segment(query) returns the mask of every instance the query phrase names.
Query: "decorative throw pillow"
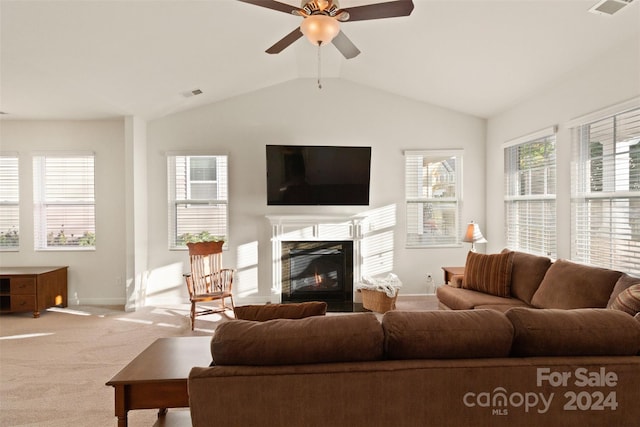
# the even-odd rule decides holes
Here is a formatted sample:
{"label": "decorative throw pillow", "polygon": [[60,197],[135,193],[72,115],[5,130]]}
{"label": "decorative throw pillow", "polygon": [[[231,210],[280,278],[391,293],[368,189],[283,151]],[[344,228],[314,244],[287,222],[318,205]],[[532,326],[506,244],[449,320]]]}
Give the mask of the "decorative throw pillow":
{"label": "decorative throw pillow", "polygon": [[640,278],[630,276],[624,272],[618,280],[615,285],[613,291],[612,291],[608,302],[606,307],[611,309],[611,306],[615,301],[618,295],[633,285],[640,284]]}
{"label": "decorative throw pillow", "polygon": [[510,251],[497,254],[486,255],[473,252],[469,252],[466,261],[462,286],[464,288],[478,291],[502,297],[511,297],[510,289],[513,258],[514,252]]}
{"label": "decorative throw pillow", "polygon": [[640,284],[636,284],[631,286],[619,294],[609,308],[613,309],[623,311],[633,316],[640,312]]}

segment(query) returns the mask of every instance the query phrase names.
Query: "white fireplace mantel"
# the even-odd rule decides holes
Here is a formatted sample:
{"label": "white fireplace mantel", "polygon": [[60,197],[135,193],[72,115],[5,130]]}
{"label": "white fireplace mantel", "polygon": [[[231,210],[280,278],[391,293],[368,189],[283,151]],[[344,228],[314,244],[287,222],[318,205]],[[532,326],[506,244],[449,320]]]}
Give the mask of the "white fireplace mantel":
{"label": "white fireplace mantel", "polygon": [[273,280],[271,296],[271,303],[281,303],[282,277],[282,241],[354,241],[353,258],[354,301],[356,300],[355,285],[361,278],[362,255],[361,248],[362,230],[361,228],[364,216],[313,215],[268,215],[267,218],[271,224],[272,236],[272,274]]}

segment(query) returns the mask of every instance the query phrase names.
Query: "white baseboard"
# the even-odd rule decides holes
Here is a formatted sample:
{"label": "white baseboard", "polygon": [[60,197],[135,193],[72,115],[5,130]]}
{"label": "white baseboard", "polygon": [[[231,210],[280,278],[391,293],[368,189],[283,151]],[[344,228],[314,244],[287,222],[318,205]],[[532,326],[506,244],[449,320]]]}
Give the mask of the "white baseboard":
{"label": "white baseboard", "polygon": [[71,299],[71,297],[68,301],[68,306],[94,305],[101,306],[101,305],[108,306],[121,306],[125,305],[125,298],[75,298]]}

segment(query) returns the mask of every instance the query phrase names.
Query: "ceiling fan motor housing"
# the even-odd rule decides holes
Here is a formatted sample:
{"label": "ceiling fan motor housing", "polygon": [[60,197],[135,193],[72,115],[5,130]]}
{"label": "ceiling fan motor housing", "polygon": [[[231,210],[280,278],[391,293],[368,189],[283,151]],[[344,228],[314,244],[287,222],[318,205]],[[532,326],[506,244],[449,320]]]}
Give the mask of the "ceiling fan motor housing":
{"label": "ceiling fan motor housing", "polygon": [[320,14],[327,15],[333,17],[340,11],[338,1],[336,0],[315,0],[307,1],[303,0],[301,6],[302,10],[306,11],[307,16]]}

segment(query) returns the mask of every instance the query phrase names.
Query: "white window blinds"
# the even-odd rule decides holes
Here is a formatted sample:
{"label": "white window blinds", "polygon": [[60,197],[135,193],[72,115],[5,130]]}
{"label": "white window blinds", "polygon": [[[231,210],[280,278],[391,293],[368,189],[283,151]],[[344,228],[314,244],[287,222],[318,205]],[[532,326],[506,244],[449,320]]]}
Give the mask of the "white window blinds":
{"label": "white window blinds", "polygon": [[508,146],[504,150],[504,177],[505,181],[504,198],[506,241],[509,248],[519,251],[556,258],[556,167],[555,134],[552,129],[538,136],[524,142]]}
{"label": "white window blinds", "polygon": [[448,151],[405,151],[405,160],[406,237],[407,247],[431,247],[457,245],[460,239],[460,229],[459,220],[462,197],[462,173],[462,150],[450,150]]}
{"label": "white window blinds", "polygon": [[35,245],[36,250],[49,249],[95,249],[95,230],[94,160],[94,154],[49,155],[35,155],[33,160],[34,186],[34,211]]}
{"label": "white window blinds", "polygon": [[228,233],[228,221],[227,156],[219,156],[199,155],[195,156],[179,155],[168,155],[169,219],[169,249],[186,248],[186,242],[214,240],[221,239],[227,241]]}
{"label": "white window blinds", "polygon": [[16,251],[19,247],[19,174],[18,176],[19,169],[18,156],[11,154],[2,154],[0,157],[0,250],[11,251]]}
{"label": "white window blinds", "polygon": [[579,125],[573,129],[572,174],[572,258],[577,261],[640,275],[640,108],[636,107],[612,116]]}

